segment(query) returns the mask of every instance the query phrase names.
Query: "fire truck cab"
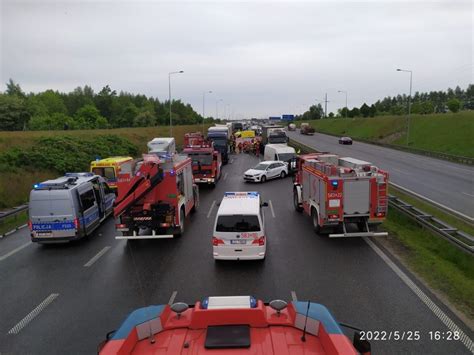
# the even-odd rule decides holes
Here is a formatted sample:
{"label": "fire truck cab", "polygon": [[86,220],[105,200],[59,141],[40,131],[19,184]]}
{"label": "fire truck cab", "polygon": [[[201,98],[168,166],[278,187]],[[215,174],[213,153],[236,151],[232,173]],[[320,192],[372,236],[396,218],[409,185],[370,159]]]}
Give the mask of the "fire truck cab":
{"label": "fire truck cab", "polygon": [[[294,183],[294,209],[299,212],[303,211],[312,217],[313,227],[318,234],[325,234],[329,233],[329,237],[353,237],[386,236],[385,232],[379,233],[375,232],[376,226],[384,221],[387,213],[388,201],[387,193],[388,173],[379,169],[368,162],[348,157],[340,157],[334,154],[320,153],[311,153],[298,157],[297,164],[298,169]],[[353,231],[353,225],[357,225],[357,230]]]}
{"label": "fire truck cab", "polygon": [[184,146],[183,153],[189,156],[192,161],[192,165],[193,179],[195,183],[206,184],[210,185],[214,187],[221,176],[222,162],[221,153],[215,149],[212,141],[206,140],[201,132],[197,132],[193,133],[186,133],[184,139]]}
{"label": "fire truck cab", "polygon": [[[199,205],[199,194],[198,187],[193,183],[191,159],[186,156],[177,154],[166,158],[160,158],[153,154],[144,154],[142,163],[139,169],[131,179],[118,180],[118,194],[114,207],[114,216],[117,220],[116,230],[122,233],[121,237],[117,235],[116,239],[147,239],[172,238],[176,235],[183,235],[185,226],[185,219],[192,210],[196,210]],[[151,230],[151,234],[145,233]]]}

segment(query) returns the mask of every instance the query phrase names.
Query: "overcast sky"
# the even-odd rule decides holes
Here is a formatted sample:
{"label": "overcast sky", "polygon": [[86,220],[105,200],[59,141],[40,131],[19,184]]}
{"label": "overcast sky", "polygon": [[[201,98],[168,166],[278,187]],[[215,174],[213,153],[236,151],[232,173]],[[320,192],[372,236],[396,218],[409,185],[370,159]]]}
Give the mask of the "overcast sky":
{"label": "overcast sky", "polygon": [[458,85],[464,88],[473,81],[473,22],[471,1],[336,1],[293,2],[287,1],[219,2],[93,1],[22,2],[0,0],[1,45],[0,50],[2,91],[7,80],[12,77],[27,92],[51,89],[69,92],[77,86],[90,85],[97,91],[107,84],[113,89],[155,96],[162,100],[168,98],[168,72],[184,69],[184,74],[172,75],[172,97],[188,102],[201,114],[203,91],[213,90],[206,97],[206,115],[215,115],[217,99],[219,103],[219,115],[234,113],[234,118],[263,117],[288,113],[299,113],[328,94],[328,113],[344,106],[346,97],[337,90],[348,90],[349,107],[372,103],[385,96],[409,92],[409,73],[395,72],[398,67],[413,70],[413,91],[443,90]]}

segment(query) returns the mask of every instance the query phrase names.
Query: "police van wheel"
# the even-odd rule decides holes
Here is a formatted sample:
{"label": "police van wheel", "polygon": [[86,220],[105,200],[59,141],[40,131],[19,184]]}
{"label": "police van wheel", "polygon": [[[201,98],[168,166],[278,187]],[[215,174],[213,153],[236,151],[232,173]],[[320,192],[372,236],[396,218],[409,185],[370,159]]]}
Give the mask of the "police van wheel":
{"label": "police van wheel", "polygon": [[315,208],[312,208],[311,213],[312,220],[313,224],[313,228],[316,233],[319,234],[320,234],[321,230],[321,228],[318,223],[319,219],[318,214]]}

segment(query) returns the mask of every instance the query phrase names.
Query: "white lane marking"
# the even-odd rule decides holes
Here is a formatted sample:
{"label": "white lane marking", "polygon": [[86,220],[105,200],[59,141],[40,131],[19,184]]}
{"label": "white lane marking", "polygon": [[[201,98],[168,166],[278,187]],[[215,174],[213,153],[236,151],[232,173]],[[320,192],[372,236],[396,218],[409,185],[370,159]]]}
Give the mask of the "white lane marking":
{"label": "white lane marking", "polygon": [[297,302],[298,301],[297,298],[295,291],[291,291],[291,295],[292,299],[293,302]]}
{"label": "white lane marking", "polygon": [[461,193],[468,196],[474,197],[474,194],[471,194],[464,192]]}
{"label": "white lane marking", "polygon": [[273,201],[269,200],[269,204],[271,211],[273,219],[274,217],[275,219],[275,215],[272,202]]}
{"label": "white lane marking", "polygon": [[406,175],[411,175],[411,174],[395,168],[390,169]]}
{"label": "white lane marking", "polygon": [[34,309],[12,328],[8,331],[8,334],[17,334],[27,325],[43,310],[56,298],[60,295],[56,293],[54,293],[50,295],[44,300]]}
{"label": "white lane marking", "polygon": [[211,206],[207,215],[207,218],[209,218],[212,211],[215,205],[216,201],[214,200],[211,205]]}
{"label": "white lane marking", "polygon": [[28,242],[14,249],[8,253],[4,255],[0,256],[0,261],[2,261],[13,255],[19,251],[25,248],[30,245],[32,245],[32,242]]}
{"label": "white lane marking", "polygon": [[86,267],[90,267],[91,266],[102,256],[112,247],[110,246],[106,246],[93,257],[85,264],[82,266]]}
{"label": "white lane marking", "polygon": [[228,173],[225,173],[223,180],[224,179],[225,181],[228,175]]}
{"label": "white lane marking", "polygon": [[418,197],[428,202],[448,211],[456,215],[460,216],[464,219],[466,219],[472,223],[474,222],[474,218],[455,210],[435,201],[430,199],[411,190],[401,186],[392,182],[389,182],[389,184],[403,191]]}
{"label": "white lane marking", "polygon": [[391,261],[383,251],[374,244],[371,240],[364,236],[365,241],[400,278],[416,295],[446,326],[449,329],[454,332],[459,332],[460,340],[467,348],[469,350],[474,353],[474,343],[454,322],[408,277],[396,264]]}
{"label": "white lane marking", "polygon": [[168,302],[168,305],[172,305],[173,304],[177,294],[177,293],[176,289],[175,291],[173,291],[171,296]]}

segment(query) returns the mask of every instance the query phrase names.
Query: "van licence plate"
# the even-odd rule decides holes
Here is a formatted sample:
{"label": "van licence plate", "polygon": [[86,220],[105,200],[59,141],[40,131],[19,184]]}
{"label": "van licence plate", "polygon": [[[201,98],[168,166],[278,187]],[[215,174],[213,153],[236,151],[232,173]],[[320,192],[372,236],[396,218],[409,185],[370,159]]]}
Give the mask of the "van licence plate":
{"label": "van licence plate", "polygon": [[36,232],[36,236],[39,237],[50,237],[52,236],[52,232]]}
{"label": "van licence plate", "polygon": [[231,244],[246,244],[246,240],[240,239],[236,240],[231,240]]}

